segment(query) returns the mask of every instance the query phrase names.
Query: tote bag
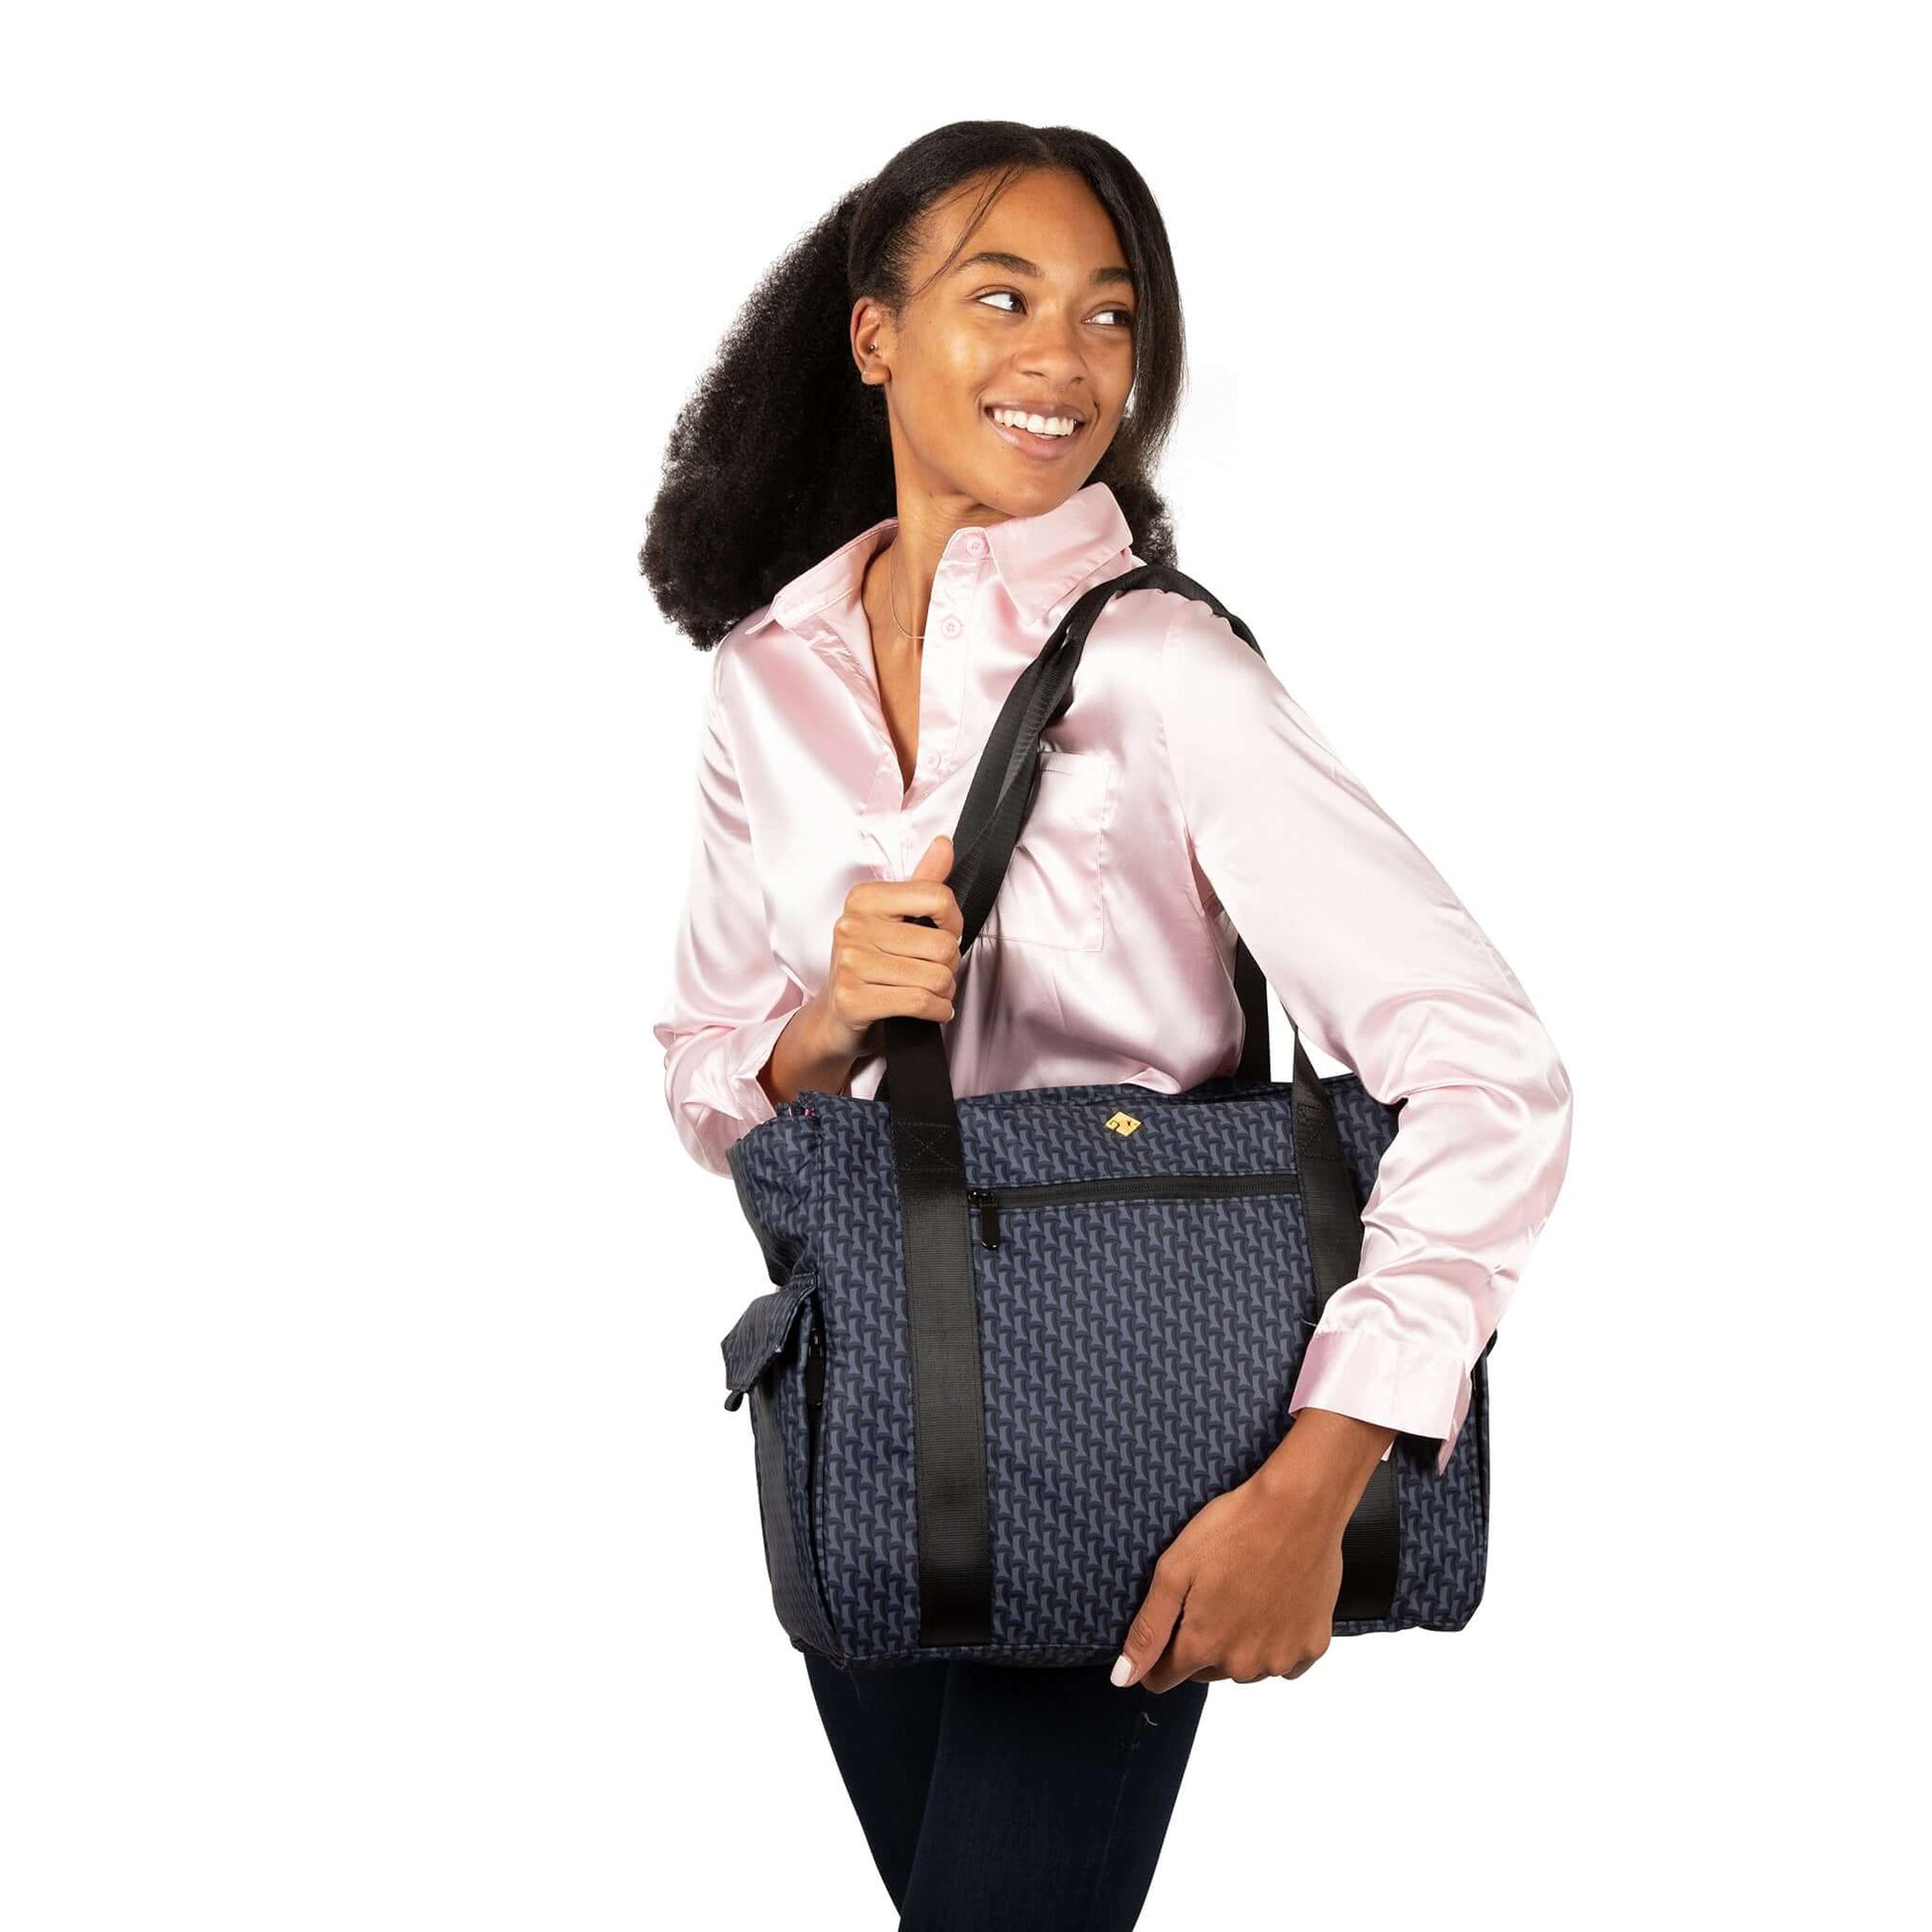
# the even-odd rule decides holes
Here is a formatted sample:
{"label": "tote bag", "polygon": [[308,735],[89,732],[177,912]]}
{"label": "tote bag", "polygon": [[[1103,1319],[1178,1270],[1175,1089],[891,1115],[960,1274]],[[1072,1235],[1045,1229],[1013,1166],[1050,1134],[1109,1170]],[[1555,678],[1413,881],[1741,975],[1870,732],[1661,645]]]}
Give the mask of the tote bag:
{"label": "tote bag", "polygon": [[[1026,1667],[1112,1663],[1166,1547],[1210,1499],[1250,1477],[1282,1440],[1302,1355],[1330,1294],[1359,1273],[1362,1207],[1400,1119],[1352,1074],[1317,1078],[1294,1026],[1293,1080],[1272,1080],[1265,978],[1242,941],[1234,971],[1245,1034],[1238,1070],[1173,1095],[1128,1082],[1044,1087],[954,1097],[939,1022],[893,1016],[881,1024],[888,1074],[874,1099],[805,1090],[731,1145],[726,1158],[769,1282],[723,1339],[728,1410],[749,1403],[764,1556],[775,1613],[794,1646],[851,1669],[952,1656]],[[1464,1626],[1481,1598],[1488,1547],[1487,1346],[1475,1364],[1464,1430],[1440,1475],[1434,1442],[1399,1434],[1345,1526],[1334,1634]],[[1038,783],[1040,736],[1065,710],[1088,632],[1112,599],[1147,588],[1204,601],[1257,652],[1254,634],[1199,584],[1167,566],[1142,565],[1095,586],[1076,602],[1012,689],[983,751],[953,838],[963,961],[993,905]]]}

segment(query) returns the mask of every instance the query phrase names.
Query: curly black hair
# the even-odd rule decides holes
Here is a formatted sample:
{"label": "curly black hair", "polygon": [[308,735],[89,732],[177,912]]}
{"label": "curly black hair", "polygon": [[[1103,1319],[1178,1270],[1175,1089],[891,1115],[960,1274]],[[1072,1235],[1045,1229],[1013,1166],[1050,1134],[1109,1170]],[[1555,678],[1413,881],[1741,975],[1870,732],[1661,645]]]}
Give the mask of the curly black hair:
{"label": "curly black hair", "polygon": [[1131,406],[1091,480],[1105,483],[1118,500],[1139,556],[1149,562],[1175,563],[1170,510],[1149,477],[1173,425],[1184,380],[1184,338],[1177,282],[1164,220],[1141,175],[1115,146],[1081,129],[969,119],[939,127],[903,147],[874,178],[852,189],[767,271],[734,319],[713,364],[676,417],[638,562],[662,614],[700,649],[708,649],[793,577],[896,509],[895,477],[883,389],[859,381],[848,335],[852,305],[866,295],[897,311],[917,292],[906,286],[928,207],[974,176],[991,178],[961,246],[1011,179],[1032,169],[1062,168],[1082,176],[1113,221],[1139,294]]}

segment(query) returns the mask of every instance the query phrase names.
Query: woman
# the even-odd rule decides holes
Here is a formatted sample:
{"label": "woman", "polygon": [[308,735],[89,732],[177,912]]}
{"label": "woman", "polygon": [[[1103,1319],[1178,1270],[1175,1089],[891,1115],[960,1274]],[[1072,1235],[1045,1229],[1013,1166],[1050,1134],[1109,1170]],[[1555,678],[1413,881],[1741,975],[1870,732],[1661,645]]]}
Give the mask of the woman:
{"label": "woman", "polygon": [[955,1093],[1119,1080],[1176,1092],[1236,1066],[1242,1032],[1230,969],[1238,932],[1309,1038],[1405,1111],[1366,1211],[1361,1276],[1333,1295],[1306,1351],[1283,1444],[1249,1481],[1209,1503],[1174,1542],[1113,1672],[936,1662],[845,1673],[805,1653],[815,1704],[879,1869],[906,1927],[1131,1927],[1143,1903],[1211,1680],[1297,1676],[1326,1650],[1341,1576],[1340,1530],[1398,1431],[1434,1441],[1445,1465],[1469,1404],[1470,1376],[1562,1182],[1572,1113],[1568,1076],[1520,985],[1437,872],[1371,800],[1260,656],[1203,604],[1166,591],[1124,596],[1095,624],[1069,706],[1042,747],[1041,785],[998,901],[962,971],[949,837],[989,729],[1012,683],[1084,589],[1146,561],[1174,563],[1173,533],[1149,475],[1173,422],[1184,367],[1178,291],[1162,217],[1138,172],[1104,140],[1069,129],[967,121],[916,140],[804,237],[758,289],[676,428],[642,562],[662,610],[712,658],[691,883],[660,1040],[670,1112],[693,1159],[723,1173],[727,1147],[803,1089],[874,1096],[886,1072],[877,1024],[895,1013],[943,1022]]}

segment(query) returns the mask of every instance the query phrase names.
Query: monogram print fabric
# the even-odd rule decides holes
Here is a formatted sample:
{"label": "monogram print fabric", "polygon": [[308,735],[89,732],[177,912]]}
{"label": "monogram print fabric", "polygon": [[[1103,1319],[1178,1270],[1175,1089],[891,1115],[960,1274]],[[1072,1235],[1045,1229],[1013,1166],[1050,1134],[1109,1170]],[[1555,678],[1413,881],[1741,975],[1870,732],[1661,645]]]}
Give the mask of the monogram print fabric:
{"label": "monogram print fabric", "polygon": [[[1296,1169],[1289,1084],[1213,1080],[1172,1096],[1132,1083],[1031,1088],[958,1100],[968,1184],[994,1190],[1083,1181],[1157,1184],[1145,1197],[1002,1201],[989,1246],[986,1208],[972,1209],[993,1567],[993,1643],[920,1649],[913,1409],[897,1185],[887,1105],[849,1096],[803,1093],[729,1149],[731,1172],[775,1289],[755,1299],[723,1343],[732,1402],[750,1398],[774,1608],[792,1642],[852,1668],[954,1655],[1029,1666],[1111,1662],[1147,1588],[1155,1560],[1200,1506],[1250,1475],[1290,1428],[1289,1399],[1316,1311],[1301,1197],[1279,1181]],[[1399,1435],[1391,1457],[1399,1511],[1397,1587],[1388,1619],[1337,1621],[1336,1634],[1463,1626],[1481,1598],[1487,1544],[1487,1359],[1474,1365],[1470,1422],[1439,1474],[1431,1442]],[[1399,1117],[1348,1074],[1327,1080],[1359,1195],[1366,1199]],[[814,1322],[822,1348],[823,1399],[813,1424],[806,1361]],[[1213,1194],[1175,1194],[1173,1180],[1219,1176]],[[1240,1192],[1239,1177],[1273,1177],[1274,1185]],[[1124,1135],[1105,1124],[1122,1113],[1140,1124]]]}

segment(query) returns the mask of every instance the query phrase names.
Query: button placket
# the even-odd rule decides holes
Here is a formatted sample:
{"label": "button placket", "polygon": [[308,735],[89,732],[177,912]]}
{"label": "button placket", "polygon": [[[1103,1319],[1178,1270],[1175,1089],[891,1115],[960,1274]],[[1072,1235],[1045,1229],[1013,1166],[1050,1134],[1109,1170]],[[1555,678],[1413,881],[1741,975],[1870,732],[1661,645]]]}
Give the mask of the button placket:
{"label": "button placket", "polygon": [[[968,622],[989,554],[989,543],[980,531],[956,532],[940,558],[928,606],[920,667],[918,746],[910,783],[901,778],[880,691],[868,680],[865,689],[869,711],[884,748],[866,813],[868,822],[876,820],[881,851],[890,854],[896,836],[906,872],[919,855],[905,849],[911,842],[909,812],[926,800],[938,779],[952,767],[966,685]],[[855,674],[866,676],[854,661]]]}
{"label": "button placket", "polygon": [[[920,783],[928,788],[952,768],[961,724],[970,642],[966,632],[989,558],[989,543],[981,530],[956,531],[942,556],[935,582],[927,628],[928,654],[921,668],[921,734],[917,772]],[[940,650],[932,652],[933,637],[940,639]]]}

